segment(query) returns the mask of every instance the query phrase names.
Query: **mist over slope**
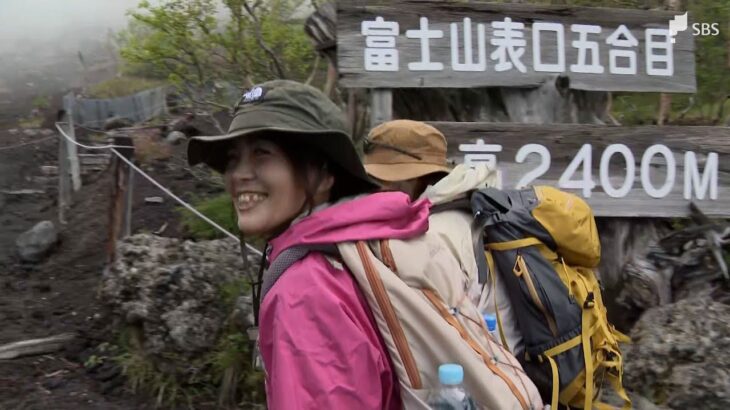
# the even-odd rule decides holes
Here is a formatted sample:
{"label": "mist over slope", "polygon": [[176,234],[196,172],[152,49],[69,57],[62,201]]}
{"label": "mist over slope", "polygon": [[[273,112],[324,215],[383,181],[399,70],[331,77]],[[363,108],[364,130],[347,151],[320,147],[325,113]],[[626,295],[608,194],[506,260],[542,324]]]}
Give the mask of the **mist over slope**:
{"label": "mist over slope", "polygon": [[[128,19],[125,12],[136,7],[139,0],[0,0],[0,114],[8,115],[12,112],[26,109],[28,100],[36,96],[45,96],[81,86],[86,82],[100,81],[114,74],[117,63],[112,39],[115,32],[126,27]],[[85,78],[82,57],[87,69]]]}

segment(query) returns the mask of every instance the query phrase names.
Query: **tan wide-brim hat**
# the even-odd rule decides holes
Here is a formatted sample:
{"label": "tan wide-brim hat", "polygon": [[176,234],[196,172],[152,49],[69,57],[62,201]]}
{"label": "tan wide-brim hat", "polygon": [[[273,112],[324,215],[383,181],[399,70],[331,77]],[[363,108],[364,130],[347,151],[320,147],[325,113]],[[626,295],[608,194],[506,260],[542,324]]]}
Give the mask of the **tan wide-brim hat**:
{"label": "tan wide-brim hat", "polygon": [[382,181],[393,182],[412,179],[435,173],[448,173],[452,170],[448,163],[447,154],[447,144],[444,135],[435,128],[422,122],[409,120],[392,120],[384,123],[372,129],[365,142],[365,156],[364,160],[365,168],[368,174]]}

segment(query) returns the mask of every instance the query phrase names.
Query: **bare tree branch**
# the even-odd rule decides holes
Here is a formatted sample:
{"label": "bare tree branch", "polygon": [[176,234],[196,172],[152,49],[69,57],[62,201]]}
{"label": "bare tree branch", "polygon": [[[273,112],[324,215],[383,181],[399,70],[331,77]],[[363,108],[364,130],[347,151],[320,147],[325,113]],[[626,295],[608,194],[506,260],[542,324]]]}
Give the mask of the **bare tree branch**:
{"label": "bare tree branch", "polygon": [[724,118],[723,119],[724,116],[725,106],[728,100],[730,100],[730,94],[729,94],[724,97],[722,102],[719,105],[716,117],[714,122],[716,123],[720,123]]}
{"label": "bare tree branch", "polygon": [[621,125],[615,118],[612,113],[612,111],[613,93],[609,92],[607,94],[607,99],[608,99],[605,112],[605,117],[609,119],[612,124],[613,125],[617,125],[615,126]]}
{"label": "bare tree branch", "polygon": [[680,120],[684,118],[687,113],[692,109],[695,104],[696,100],[694,95],[691,95],[689,99],[689,103],[687,107],[681,111],[680,115],[678,117]]}
{"label": "bare tree branch", "polygon": [[313,67],[309,77],[307,79],[305,83],[307,85],[311,85],[311,84],[315,77],[319,67],[320,61],[320,55],[318,54],[317,53]]}
{"label": "bare tree branch", "polygon": [[328,66],[328,71],[326,83],[323,91],[328,97],[332,98],[332,93],[335,87],[337,79],[337,70],[331,62]]}
{"label": "bare tree branch", "polygon": [[667,121],[669,121],[671,106],[671,102],[672,98],[671,94],[665,93],[660,93],[660,103],[659,110],[657,118],[657,125],[661,126]]}
{"label": "bare tree branch", "polygon": [[281,63],[278,57],[270,47],[265,43],[261,29],[261,23],[253,8],[257,7],[259,3],[257,3],[252,7],[247,1],[243,2],[244,7],[253,20],[254,22],[254,30],[257,41],[259,45],[271,59],[278,77],[282,79],[287,79]]}
{"label": "bare tree branch", "polygon": [[247,74],[244,78],[244,85],[246,88],[250,88],[253,87],[254,83],[250,75]]}
{"label": "bare tree branch", "polygon": [[202,113],[198,113],[199,116],[202,116],[206,118],[221,134],[225,134],[226,132],[222,127],[220,123],[215,117],[212,113],[211,113],[207,111]]}
{"label": "bare tree branch", "polygon": [[233,108],[229,106],[211,101],[207,100],[200,100],[194,99],[192,100],[195,104],[211,106],[223,109],[227,111],[228,112],[232,112]]}

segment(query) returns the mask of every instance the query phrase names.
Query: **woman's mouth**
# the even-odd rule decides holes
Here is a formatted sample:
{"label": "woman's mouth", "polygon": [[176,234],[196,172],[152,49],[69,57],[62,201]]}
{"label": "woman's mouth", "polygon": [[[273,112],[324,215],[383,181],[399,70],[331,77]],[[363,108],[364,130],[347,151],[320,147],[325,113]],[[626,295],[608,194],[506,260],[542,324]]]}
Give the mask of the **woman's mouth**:
{"label": "woman's mouth", "polygon": [[268,197],[266,194],[249,192],[245,192],[239,194],[236,199],[236,208],[240,211],[247,211],[251,209],[257,205]]}

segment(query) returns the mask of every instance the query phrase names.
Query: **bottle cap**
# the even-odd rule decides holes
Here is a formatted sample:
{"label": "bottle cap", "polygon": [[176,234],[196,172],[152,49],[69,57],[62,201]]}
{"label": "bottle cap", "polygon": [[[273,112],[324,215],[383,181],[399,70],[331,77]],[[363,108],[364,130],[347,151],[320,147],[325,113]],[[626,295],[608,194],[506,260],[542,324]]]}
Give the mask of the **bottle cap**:
{"label": "bottle cap", "polygon": [[462,366],[458,364],[441,364],[438,369],[439,379],[440,383],[444,385],[455,385],[463,383],[464,373]]}
{"label": "bottle cap", "polygon": [[489,331],[491,332],[496,330],[497,328],[497,319],[495,315],[489,314],[484,314],[484,316],[483,317]]}

